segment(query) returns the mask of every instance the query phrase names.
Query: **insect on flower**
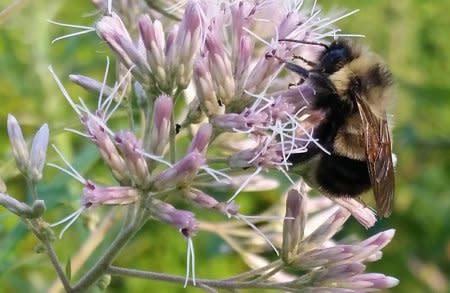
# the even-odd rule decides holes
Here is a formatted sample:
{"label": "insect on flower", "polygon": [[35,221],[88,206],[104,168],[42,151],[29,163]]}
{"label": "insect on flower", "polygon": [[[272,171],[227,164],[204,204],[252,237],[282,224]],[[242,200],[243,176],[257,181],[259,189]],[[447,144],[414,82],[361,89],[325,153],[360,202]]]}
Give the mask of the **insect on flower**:
{"label": "insect on flower", "polygon": [[314,127],[315,136],[319,143],[331,153],[326,155],[317,145],[311,145],[307,152],[291,155],[289,161],[296,166],[292,169],[303,174],[306,181],[326,194],[333,197],[357,197],[372,188],[375,197],[378,214],[387,218],[391,213],[394,195],[394,172],[390,134],[386,111],[387,105],[392,98],[391,90],[393,81],[391,73],[380,57],[373,53],[366,47],[351,39],[341,38],[334,41],[329,45],[290,39],[281,39],[280,42],[292,42],[312,46],[320,46],[324,48],[318,59],[317,63],[307,60],[300,56],[293,56],[309,65],[309,69],[273,56],[283,62],[287,69],[300,75],[302,79],[297,90],[308,100],[310,113],[321,113],[323,117]]}

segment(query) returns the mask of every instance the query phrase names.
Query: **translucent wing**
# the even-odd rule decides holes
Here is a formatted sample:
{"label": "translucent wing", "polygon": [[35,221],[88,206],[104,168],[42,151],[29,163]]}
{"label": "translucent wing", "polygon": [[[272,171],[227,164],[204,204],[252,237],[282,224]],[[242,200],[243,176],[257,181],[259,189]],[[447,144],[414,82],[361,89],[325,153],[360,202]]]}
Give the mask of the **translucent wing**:
{"label": "translucent wing", "polygon": [[365,148],[368,164],[368,169],[377,207],[377,211],[380,216],[387,217],[391,214],[394,196],[394,192],[395,182],[391,148],[391,142],[386,115],[381,119],[374,114],[365,100],[360,97],[357,100],[358,107],[364,129]]}

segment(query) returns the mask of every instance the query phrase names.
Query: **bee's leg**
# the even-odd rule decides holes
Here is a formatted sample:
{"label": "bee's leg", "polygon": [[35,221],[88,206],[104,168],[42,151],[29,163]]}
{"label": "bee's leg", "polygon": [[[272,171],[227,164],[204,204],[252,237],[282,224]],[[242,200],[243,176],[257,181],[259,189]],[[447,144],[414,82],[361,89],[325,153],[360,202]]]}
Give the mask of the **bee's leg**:
{"label": "bee's leg", "polygon": [[301,78],[298,82],[294,83],[290,83],[288,84],[288,88],[296,87],[300,85],[304,82],[305,79],[303,78]]}

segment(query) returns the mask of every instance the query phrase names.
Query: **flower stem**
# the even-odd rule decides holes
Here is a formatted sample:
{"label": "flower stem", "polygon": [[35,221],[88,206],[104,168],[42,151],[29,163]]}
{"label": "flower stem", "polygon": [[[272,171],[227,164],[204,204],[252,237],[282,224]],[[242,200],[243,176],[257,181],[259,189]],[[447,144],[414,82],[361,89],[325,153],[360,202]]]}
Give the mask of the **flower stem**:
{"label": "flower stem", "polygon": [[[194,286],[192,278],[188,283],[192,286],[201,287],[205,285],[209,287],[227,289],[253,289],[257,288],[262,289],[278,289],[281,284],[277,284],[268,282],[251,283],[253,282],[241,282],[230,280],[221,280],[199,279],[195,280],[196,284]],[[109,266],[106,271],[106,272],[114,275],[118,275],[153,280],[159,280],[168,282],[177,283],[183,284],[185,281],[185,277],[153,272],[144,271],[140,270],[125,268],[113,266]]]}
{"label": "flower stem", "polygon": [[127,215],[121,230],[113,242],[96,263],[80,280],[73,288],[71,292],[83,292],[103,275],[107,269],[122,249],[139,229],[145,221],[144,216],[145,209],[140,206],[140,203],[128,207]]}
{"label": "flower stem", "polygon": [[43,221],[40,219],[35,219],[27,220],[23,219],[33,233],[41,242],[44,246],[47,254],[66,292],[71,292],[72,288],[71,289],[70,283],[60,262],[56,254],[49,238],[44,236],[40,231],[40,227]]}

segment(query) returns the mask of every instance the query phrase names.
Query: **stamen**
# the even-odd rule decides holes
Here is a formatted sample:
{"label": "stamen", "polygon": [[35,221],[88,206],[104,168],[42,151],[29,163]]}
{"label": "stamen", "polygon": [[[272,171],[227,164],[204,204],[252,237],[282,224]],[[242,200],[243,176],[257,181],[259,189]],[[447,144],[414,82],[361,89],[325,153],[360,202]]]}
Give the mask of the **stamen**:
{"label": "stamen", "polygon": [[136,152],[149,159],[159,162],[168,166],[168,167],[172,167],[173,165],[169,162],[168,162],[161,158],[163,157],[153,155],[145,152],[144,150],[139,149],[135,149]]}
{"label": "stamen", "polygon": [[61,36],[56,38],[52,40],[51,44],[53,44],[58,41],[64,39],[69,38],[71,37],[86,34],[95,31],[95,28],[86,26],[79,25],[69,24],[62,23],[50,20],[46,20],[50,23],[64,27],[66,27],[78,29],[82,29],[82,31],[77,32]]}
{"label": "stamen", "polygon": [[58,237],[61,239],[66,230],[78,219],[81,214],[85,209],[86,208],[82,207],[76,211],[68,216],[57,222],[49,225],[51,226],[49,227],[54,227],[61,224],[66,222],[69,221],[67,225],[62,229]]}
{"label": "stamen", "polygon": [[339,17],[333,19],[311,30],[313,32],[314,32],[330,25],[341,20],[358,12],[359,12],[359,9],[354,9],[356,10],[350,11],[350,12],[343,15]]}
{"label": "stamen", "polygon": [[184,288],[186,288],[189,282],[190,269],[192,268],[192,282],[194,286],[196,286],[195,267],[195,253],[193,244],[192,239],[193,238],[189,237],[187,239],[187,252],[186,271],[186,275],[184,284]]}
{"label": "stamen", "polygon": [[227,202],[228,204],[232,202],[238,195],[249,183],[253,178],[261,172],[262,168],[260,167],[258,167],[253,174],[250,175],[241,185],[236,191],[231,198],[227,200]]}
{"label": "stamen", "polygon": [[66,90],[57,76],[53,70],[52,66],[50,65],[49,64],[48,69],[52,75],[58,86],[60,90],[63,94],[66,99],[69,103],[70,105],[79,116],[81,116],[81,114],[77,106],[72,99]]}
{"label": "stamen", "polygon": [[[59,150],[53,143],[52,145],[51,145],[53,148],[54,149],[63,161],[71,171],[70,173],[67,169],[66,175],[67,174],[68,174],[72,176],[72,177],[76,179],[83,184],[86,184],[87,181],[75,170],[63,155]],[[53,164],[49,166],[51,166],[55,167],[59,169],[63,171],[66,170],[61,167],[56,167],[58,165]]]}
{"label": "stamen", "polygon": [[222,180],[224,179],[220,179],[217,175],[219,175],[225,178],[225,179],[232,180],[232,178],[228,175],[224,173],[214,169],[207,166],[203,166],[199,168],[203,170],[212,177],[218,182],[222,182],[226,183],[227,182]]}
{"label": "stamen", "polygon": [[244,222],[249,226],[266,241],[272,248],[277,255],[278,256],[279,256],[279,252],[277,249],[267,236],[259,229],[252,223],[248,220],[245,218],[247,217],[240,214],[239,214],[235,216]]}
{"label": "stamen", "polygon": [[[121,95],[118,102],[116,103],[115,107],[111,110],[109,114],[108,113],[112,100],[112,98],[117,92],[120,87],[127,79],[133,69],[134,69],[135,65],[132,65],[128,70],[123,77],[116,86],[117,87],[114,87],[112,92],[109,97],[105,100],[105,102],[102,106],[102,110],[104,111],[106,118],[105,117],[105,122],[109,120],[110,118],[120,105],[122,101],[126,91],[122,91]],[[105,105],[106,101],[108,103]]]}
{"label": "stamen", "polygon": [[63,128],[63,130],[79,135],[86,138],[91,139],[92,137],[92,136],[78,130],[70,128]]}
{"label": "stamen", "polygon": [[102,103],[103,97],[103,95],[104,89],[106,85],[107,75],[108,77],[110,61],[108,55],[106,58],[106,66],[103,78],[101,90],[100,88],[100,91],[97,106],[97,107],[99,110]]}

